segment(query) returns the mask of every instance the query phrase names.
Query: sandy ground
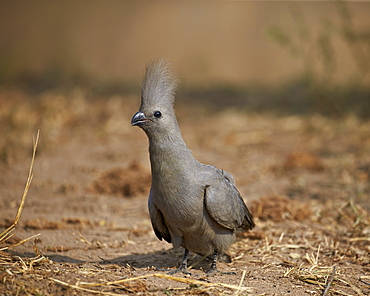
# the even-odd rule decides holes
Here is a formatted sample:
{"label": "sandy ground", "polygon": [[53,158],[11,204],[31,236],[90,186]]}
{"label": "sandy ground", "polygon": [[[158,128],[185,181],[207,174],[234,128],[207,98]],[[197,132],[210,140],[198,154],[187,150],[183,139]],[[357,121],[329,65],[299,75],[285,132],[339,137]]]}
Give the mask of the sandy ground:
{"label": "sandy ground", "polygon": [[[212,295],[324,295],[368,295],[370,291],[370,136],[370,124],[350,116],[340,119],[331,119],[316,115],[304,116],[279,116],[268,113],[257,114],[235,109],[216,110],[200,104],[193,106],[181,102],[177,107],[179,121],[185,140],[197,159],[226,170],[234,175],[238,188],[255,217],[257,227],[248,233],[239,233],[237,242],[229,249],[231,263],[219,262],[219,270],[234,271],[235,275],[218,274],[210,278],[205,277],[204,271],[209,267],[210,262],[196,255],[190,256],[191,276],[176,275],[170,279],[162,269],[174,269],[182,256],[182,250],[173,250],[170,244],[157,240],[151,228],[147,207],[147,197],[150,184],[150,172],[146,136],[140,129],[130,126],[130,120],[140,104],[138,97],[111,96],[92,98],[82,91],[63,94],[54,92],[32,95],[19,91],[4,91],[0,93],[1,110],[0,169],[0,231],[13,223],[21,198],[31,159],[32,137],[40,127],[41,133],[34,168],[34,176],[22,215],[14,236],[1,244],[0,248],[12,246],[21,240],[36,234],[41,235],[19,246],[0,252],[0,295],[92,295],[98,293],[106,295],[126,294],[163,295],[203,294]],[[100,284],[93,288],[85,283]]]}

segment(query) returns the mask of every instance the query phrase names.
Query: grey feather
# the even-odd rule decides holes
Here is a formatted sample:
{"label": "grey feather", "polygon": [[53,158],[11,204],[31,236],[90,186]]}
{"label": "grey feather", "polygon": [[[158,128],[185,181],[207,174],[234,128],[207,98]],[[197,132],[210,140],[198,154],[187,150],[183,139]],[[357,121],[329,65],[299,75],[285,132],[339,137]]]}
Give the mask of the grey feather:
{"label": "grey feather", "polygon": [[[149,148],[152,176],[151,190],[148,202],[150,216],[154,231],[158,238],[170,242],[176,247],[181,246],[188,250],[204,255],[216,254],[226,252],[235,239],[235,232],[239,229],[252,229],[254,225],[252,216],[235,186],[235,182],[232,175],[213,166],[202,164],[195,159],[183,140],[176,118],[173,106],[177,80],[170,70],[169,64],[162,59],[149,64],[143,83],[141,108],[133,117],[131,123],[143,129],[149,138]],[[187,257],[187,251],[185,253],[184,261]]]}
{"label": "grey feather", "polygon": [[149,196],[148,202],[148,206],[152,224],[153,229],[158,239],[161,240],[163,239],[169,243],[171,243],[171,237],[168,229],[165,223],[163,215],[156,207],[152,200],[151,193]]}
{"label": "grey feather", "polygon": [[142,104],[140,109],[145,111],[146,107],[161,106],[164,107],[170,106],[171,108],[174,104],[174,95],[177,88],[178,83],[178,79],[174,76],[170,69],[170,64],[165,60],[161,59],[159,60],[153,61],[148,65],[142,86]]}
{"label": "grey feather", "polygon": [[221,225],[228,229],[234,231],[241,229],[247,230],[252,228],[254,224],[251,218],[251,215],[240,194],[234,185],[235,183],[229,180],[233,177],[224,171],[221,171],[214,167],[214,174],[215,176],[211,185],[207,185],[205,189],[205,205],[211,217]]}

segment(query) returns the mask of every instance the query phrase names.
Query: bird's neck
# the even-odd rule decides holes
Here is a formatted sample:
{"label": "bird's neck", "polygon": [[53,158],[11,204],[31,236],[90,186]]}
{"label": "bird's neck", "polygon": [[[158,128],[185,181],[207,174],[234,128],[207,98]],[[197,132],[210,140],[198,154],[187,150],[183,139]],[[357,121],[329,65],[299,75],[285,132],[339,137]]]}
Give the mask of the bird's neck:
{"label": "bird's neck", "polygon": [[149,139],[149,148],[150,154],[158,154],[162,157],[170,156],[172,157],[178,154],[178,155],[191,154],[191,151],[187,147],[185,142],[183,139],[180,131],[175,129],[165,133],[148,135]]}
{"label": "bird's neck", "polygon": [[148,135],[149,139],[149,148],[152,173],[153,176],[158,175],[162,175],[163,173],[171,175],[173,174],[177,174],[186,167],[188,163],[194,160],[191,150],[187,148],[180,131],[177,127],[169,132],[168,130],[164,135],[164,133]]}

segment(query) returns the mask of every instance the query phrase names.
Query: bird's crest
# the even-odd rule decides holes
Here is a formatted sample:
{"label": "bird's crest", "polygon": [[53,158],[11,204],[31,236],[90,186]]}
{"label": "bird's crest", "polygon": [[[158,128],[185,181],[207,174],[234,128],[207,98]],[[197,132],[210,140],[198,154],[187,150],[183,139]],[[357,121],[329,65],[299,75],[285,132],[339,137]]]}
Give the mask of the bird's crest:
{"label": "bird's crest", "polygon": [[174,96],[178,84],[178,80],[171,71],[171,67],[169,62],[164,59],[160,59],[152,61],[148,64],[142,86],[141,105],[141,110],[148,108],[164,106],[165,107],[173,107],[175,98]]}

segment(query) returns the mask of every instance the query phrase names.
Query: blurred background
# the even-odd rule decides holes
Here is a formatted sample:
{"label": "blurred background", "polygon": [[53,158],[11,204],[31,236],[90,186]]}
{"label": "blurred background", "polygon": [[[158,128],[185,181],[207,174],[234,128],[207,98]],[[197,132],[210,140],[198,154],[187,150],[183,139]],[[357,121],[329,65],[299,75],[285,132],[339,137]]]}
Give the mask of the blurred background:
{"label": "blurred background", "polygon": [[149,60],[159,57],[167,58],[182,81],[181,94],[198,101],[208,100],[213,106],[230,105],[257,110],[266,109],[276,111],[300,113],[317,112],[338,116],[351,112],[363,117],[370,116],[370,4],[365,2],[287,2],[165,1],[38,1],[0,1],[0,87],[7,87],[17,85],[38,92],[53,88],[67,88],[84,87],[96,93],[117,92],[138,93],[145,66]]}
{"label": "blurred background", "polygon": [[[147,136],[129,123],[140,104],[140,86],[147,62],[162,57],[169,59],[181,83],[176,99],[176,114],[186,143],[199,161],[217,166],[233,174],[239,190],[255,217],[257,226],[250,235],[243,233],[233,247],[234,271],[248,269],[249,283],[259,295],[286,295],[321,294],[329,275],[333,281],[332,293],[343,295],[369,295],[370,215],[370,1],[211,1],[37,0],[31,1],[1,0],[0,8],[0,231],[13,223],[28,172],[32,149],[32,136],[40,131],[32,185],[12,244],[39,231],[43,235],[33,249],[39,255],[38,249],[59,265],[51,267],[52,261],[26,258],[22,254],[33,254],[30,243],[8,261],[11,266],[0,264],[0,277],[10,296],[23,291],[29,295],[72,295],[74,290],[65,288],[51,280],[55,277],[72,283],[74,278],[88,282],[101,281],[101,267],[113,278],[129,277],[149,272],[148,266],[166,267],[171,257],[162,252],[171,246],[157,240],[151,228],[146,201],[151,179]],[[162,293],[191,293],[166,287],[153,281],[155,289],[143,282],[144,290],[134,290],[130,285],[126,291],[143,291],[152,295]]]}

